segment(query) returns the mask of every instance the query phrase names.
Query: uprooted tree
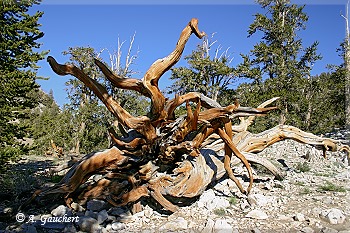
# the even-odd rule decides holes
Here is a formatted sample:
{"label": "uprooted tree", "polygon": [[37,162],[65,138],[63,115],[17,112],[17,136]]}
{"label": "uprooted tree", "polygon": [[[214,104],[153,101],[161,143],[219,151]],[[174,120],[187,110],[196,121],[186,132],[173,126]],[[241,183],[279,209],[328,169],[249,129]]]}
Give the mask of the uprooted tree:
{"label": "uprooted tree", "polygon": [[[127,129],[127,135],[118,138],[114,132],[110,133],[115,145],[109,149],[102,151],[88,154],[71,166],[61,181],[52,187],[36,191],[30,201],[39,196],[44,196],[50,194],[62,194],[68,206],[74,201],[84,204],[89,199],[104,199],[114,206],[124,206],[132,203],[137,208],[141,197],[152,198],[167,210],[174,212],[178,209],[175,199],[191,198],[199,196],[204,192],[209,185],[226,175],[235,182],[241,192],[248,194],[253,184],[253,175],[250,163],[256,163],[265,167],[278,179],[282,179],[285,174],[269,161],[256,154],[274,143],[286,139],[292,139],[322,148],[326,151],[349,150],[349,147],[334,140],[320,137],[300,130],[292,126],[280,125],[258,134],[253,134],[247,131],[248,126],[253,122],[256,116],[265,115],[276,107],[266,107],[278,99],[278,97],[266,101],[256,108],[246,107],[241,107],[237,101],[226,107],[222,107],[215,101],[201,94],[193,92],[180,96],[176,94],[174,99],[167,100],[158,87],[158,82],[161,76],[179,61],[189,37],[193,33],[200,39],[206,34],[198,30],[197,19],[192,19],[182,32],[175,48],[171,54],[154,62],[141,80],[137,79],[120,77],[109,70],[100,60],[95,59],[95,63],[115,87],[134,91],[151,99],[150,113],[146,116],[132,116],[108,93],[105,87],[89,77],[80,69],[72,65],[59,65],[52,56],[47,59],[54,72],[60,75],[73,75],[84,83],[103,103],[123,127]],[[233,173],[232,166],[241,162],[245,166],[249,179],[249,187],[244,187]],[[176,118],[174,111],[178,106],[186,104],[187,114]],[[90,182],[89,178],[96,174],[100,174],[104,177],[96,182]],[[239,118],[240,122],[237,126],[232,124],[232,118]]]}

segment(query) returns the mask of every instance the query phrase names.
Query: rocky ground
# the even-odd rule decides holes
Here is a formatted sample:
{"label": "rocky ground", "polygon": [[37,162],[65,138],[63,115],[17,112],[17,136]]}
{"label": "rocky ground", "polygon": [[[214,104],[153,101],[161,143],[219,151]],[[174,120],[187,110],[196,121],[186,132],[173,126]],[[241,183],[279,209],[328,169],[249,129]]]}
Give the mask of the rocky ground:
{"label": "rocky ground", "polygon": [[[274,144],[259,155],[269,159],[286,172],[286,178],[281,181],[276,180],[261,167],[254,167],[255,182],[252,190],[248,197],[241,194],[235,184],[230,180],[224,179],[206,191],[200,198],[189,205],[182,208],[177,212],[170,215],[150,207],[154,206],[145,202],[142,211],[133,215],[127,208],[112,207],[103,201],[97,200],[90,200],[85,207],[74,203],[72,211],[60,203],[48,208],[42,207],[42,211],[27,210],[23,216],[16,212],[13,208],[6,206],[6,202],[2,201],[0,206],[1,210],[0,217],[12,213],[12,219],[4,221],[0,218],[0,232],[119,232],[219,232],[299,232],[310,233],[315,232],[334,233],[339,232],[343,233],[350,232],[350,169],[345,154],[326,152],[328,157],[324,158],[322,152],[311,146],[301,144],[291,140],[287,140]],[[236,166],[233,171],[246,186],[248,185],[245,169],[241,166]],[[349,133],[345,131],[338,131],[325,136],[340,139],[349,139]],[[38,172],[45,172],[50,163]],[[28,163],[28,158],[21,162]],[[91,178],[98,180],[98,176]],[[67,223],[55,222],[59,220]]]}

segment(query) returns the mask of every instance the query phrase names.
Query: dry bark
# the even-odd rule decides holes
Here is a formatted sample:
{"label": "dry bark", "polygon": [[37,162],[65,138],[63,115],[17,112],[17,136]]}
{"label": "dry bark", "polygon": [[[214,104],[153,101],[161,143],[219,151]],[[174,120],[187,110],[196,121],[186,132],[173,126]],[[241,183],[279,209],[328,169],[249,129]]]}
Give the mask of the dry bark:
{"label": "dry bark", "polygon": [[[240,106],[237,101],[231,105],[224,107],[220,106],[217,102],[199,93],[193,92],[181,96],[175,95],[174,99],[167,100],[158,88],[158,81],[163,74],[179,61],[187,41],[193,32],[199,39],[206,35],[198,30],[197,19],[192,19],[182,32],[175,48],[168,56],[154,62],[141,80],[132,78],[121,77],[113,73],[100,61],[95,58],[95,63],[109,80],[118,88],[135,91],[151,99],[151,108],[148,116],[133,116],[120,106],[119,102],[114,100],[105,87],[89,77],[81,70],[73,65],[58,64],[52,56],[47,59],[53,70],[60,75],[73,75],[84,83],[104,104],[122,126],[128,130],[126,137],[117,137],[114,132],[109,132],[115,145],[109,149],[87,155],[74,164],[59,183],[52,187],[37,191],[26,204],[36,197],[56,193],[63,194],[68,207],[73,200],[77,200],[83,204],[88,200],[93,198],[106,199],[111,205],[122,206],[138,202],[141,197],[152,198],[158,202],[167,210],[174,212],[179,208],[169,200],[173,198],[191,198],[201,195],[212,182],[216,182],[226,174],[235,182],[242,193],[248,194],[253,185],[253,175],[250,163],[257,163],[267,168],[277,179],[283,179],[284,174],[269,161],[263,158],[258,158],[257,153],[276,142],[287,138],[323,148],[325,150],[349,150],[336,141],[316,136],[291,126],[280,125],[259,134],[253,134],[247,131],[248,127],[254,120],[256,116],[265,115],[276,107],[266,107],[278,99],[278,97],[266,101],[256,108]],[[250,181],[248,187],[243,187],[232,171],[232,166],[240,162],[246,167],[248,176]],[[174,109],[186,102],[187,114],[175,119]],[[96,174],[102,174],[104,178],[95,183],[88,181],[91,176]],[[240,125],[232,125],[232,118],[239,118]],[[195,106],[195,110],[191,109],[190,102]]]}

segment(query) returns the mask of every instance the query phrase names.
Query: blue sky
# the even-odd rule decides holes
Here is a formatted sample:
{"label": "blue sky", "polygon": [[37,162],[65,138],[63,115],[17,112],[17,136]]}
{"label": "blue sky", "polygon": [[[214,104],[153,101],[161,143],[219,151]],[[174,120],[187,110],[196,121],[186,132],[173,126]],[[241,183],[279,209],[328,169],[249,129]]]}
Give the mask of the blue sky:
{"label": "blue sky", "polygon": [[[260,6],[249,0],[243,1],[224,0],[214,1],[210,0],[202,1],[200,6],[190,1],[161,1],[154,0],[110,1],[104,0],[100,1],[54,0],[44,0],[43,4],[32,7],[31,11],[44,11],[44,16],[40,19],[41,29],[45,34],[41,41],[43,50],[50,50],[49,55],[54,57],[60,64],[69,61],[69,56],[63,56],[62,52],[70,47],[83,46],[91,46],[97,51],[107,48],[111,51],[116,50],[118,37],[126,43],[124,49],[128,48],[130,37],[136,32],[134,44],[134,52],[139,51],[138,57],[132,69],[140,72],[134,77],[141,78],[151,64],[159,58],[167,56],[173,49],[182,30],[192,17],[199,18],[199,29],[209,34],[216,32],[215,38],[224,49],[230,47],[230,51],[233,57],[232,66],[240,62],[240,53],[247,54],[260,39],[258,35],[247,39],[247,29],[254,19],[254,14],[263,12]],[[341,60],[336,51],[345,36],[345,20],[339,15],[345,11],[345,0],[332,0],[327,1],[317,0],[311,1],[293,1],[291,3],[306,4],[305,11],[309,17],[306,30],[300,33],[304,47],[311,45],[316,40],[320,42],[318,51],[323,56],[322,60],[316,63],[312,73],[317,74],[327,71],[326,64],[340,64]],[[50,78],[46,81],[42,80],[38,81],[44,91],[53,90],[55,99],[60,106],[67,102],[64,83],[72,76],[58,76],[50,68],[46,61],[40,61],[38,75]],[[184,55],[189,55],[200,41],[193,35],[186,46]],[[171,72],[167,72],[160,80],[160,88],[163,89],[171,84],[168,79]],[[183,58],[176,66],[186,65]],[[104,56],[107,60],[107,52]]]}

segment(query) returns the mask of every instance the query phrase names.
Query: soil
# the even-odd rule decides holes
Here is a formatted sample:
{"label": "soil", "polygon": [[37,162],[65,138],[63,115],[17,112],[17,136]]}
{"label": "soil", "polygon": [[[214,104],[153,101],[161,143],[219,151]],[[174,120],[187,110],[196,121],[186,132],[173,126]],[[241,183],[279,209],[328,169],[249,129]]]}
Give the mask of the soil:
{"label": "soil", "polygon": [[[350,171],[346,155],[342,153],[327,153],[325,159],[322,152],[313,147],[288,140],[275,144],[260,153],[286,172],[286,177],[281,181],[275,180],[273,176],[261,167],[254,166],[255,180],[253,189],[248,197],[240,194],[237,188],[231,181],[224,178],[216,185],[208,189],[204,194],[212,192],[216,195],[205,201],[205,195],[189,206],[182,207],[178,212],[169,215],[155,209],[151,211],[149,206],[145,206],[141,214],[137,214],[123,221],[117,218],[111,218],[98,226],[99,232],[114,232],[118,222],[118,232],[154,232],[167,232],[171,231],[180,232],[220,232],[220,226],[228,226],[224,232],[350,232]],[[8,171],[1,174],[0,209],[0,232],[59,232],[63,229],[41,229],[37,224],[35,228],[24,228],[23,224],[16,221],[17,208],[36,190],[46,185],[52,185],[62,177],[62,173],[50,173],[50,169],[66,163],[70,160],[70,155],[63,158],[38,156],[24,156],[21,160],[10,165]],[[45,203],[35,202],[24,213],[28,215],[33,214],[39,216],[50,213],[55,208],[60,205],[64,205],[63,198],[59,196],[52,196]],[[247,186],[245,170],[240,165],[232,169],[246,187]],[[338,210],[342,216],[334,216],[339,223],[334,224],[325,216],[332,210]],[[255,217],[250,215],[257,210],[266,214]],[[81,230],[78,225],[74,225],[71,232]],[[214,205],[216,198],[220,202],[224,200],[225,205],[218,204]],[[87,215],[87,211],[79,215]],[[111,216],[111,207],[108,212]]]}

